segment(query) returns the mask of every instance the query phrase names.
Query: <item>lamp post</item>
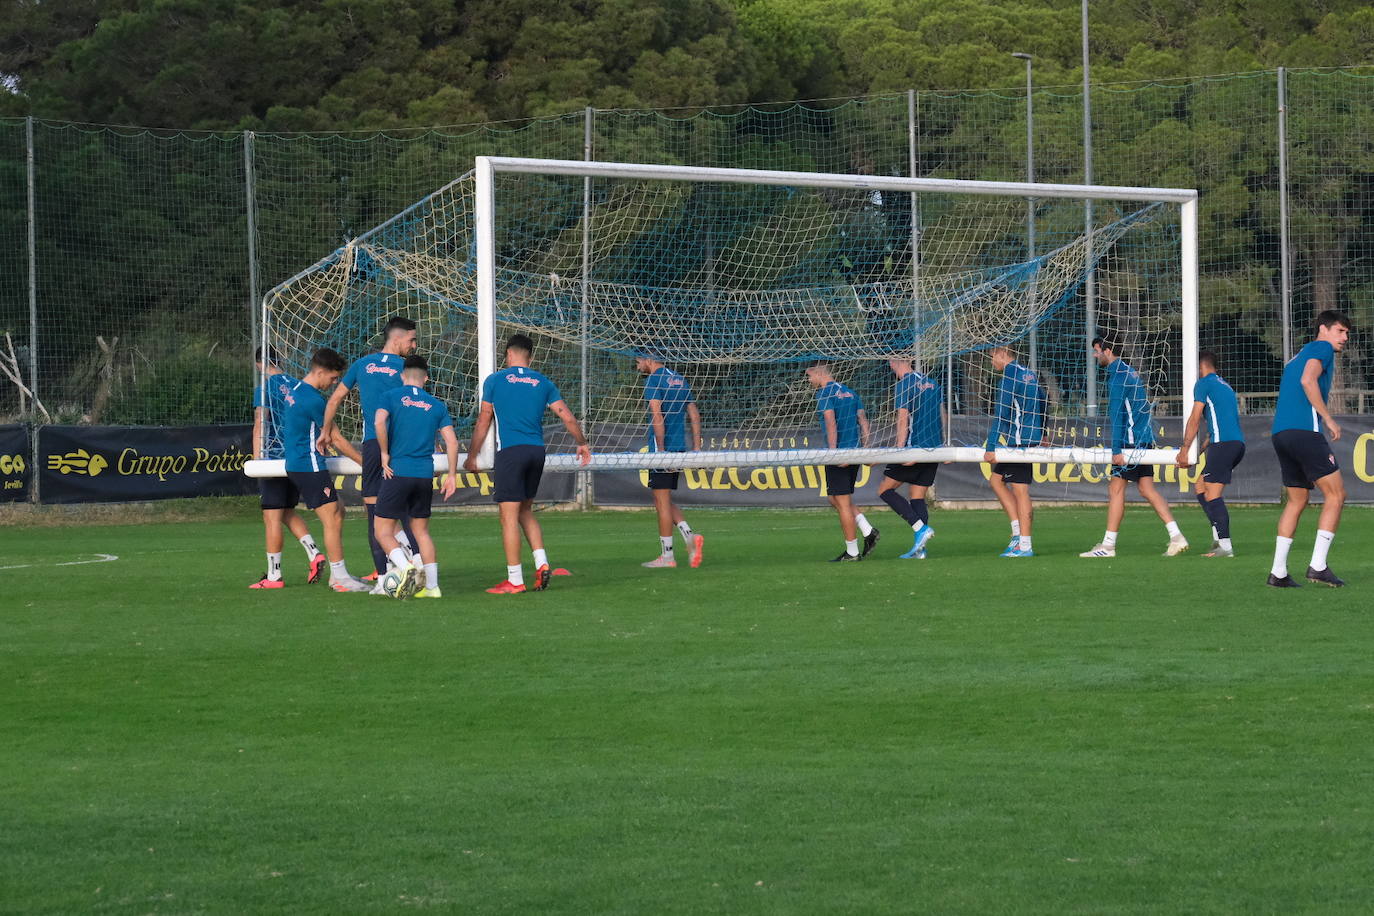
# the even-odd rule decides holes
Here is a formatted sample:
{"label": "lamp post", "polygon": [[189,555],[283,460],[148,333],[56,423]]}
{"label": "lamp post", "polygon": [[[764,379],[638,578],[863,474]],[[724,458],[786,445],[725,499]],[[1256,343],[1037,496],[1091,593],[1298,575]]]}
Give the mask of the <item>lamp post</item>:
{"label": "lamp post", "polygon": [[[1026,179],[1029,184],[1035,182],[1033,127],[1034,123],[1032,55],[1015,51],[1011,56],[1025,61],[1026,78]],[[1035,294],[1039,283],[1032,281],[1030,296],[1028,298],[1028,306],[1031,323],[1028,329],[1029,345],[1028,357],[1032,369],[1037,368],[1037,337],[1034,325],[1034,316],[1036,307]],[[1027,261],[1033,260],[1036,256],[1035,233],[1035,198],[1027,197],[1026,231]]]}

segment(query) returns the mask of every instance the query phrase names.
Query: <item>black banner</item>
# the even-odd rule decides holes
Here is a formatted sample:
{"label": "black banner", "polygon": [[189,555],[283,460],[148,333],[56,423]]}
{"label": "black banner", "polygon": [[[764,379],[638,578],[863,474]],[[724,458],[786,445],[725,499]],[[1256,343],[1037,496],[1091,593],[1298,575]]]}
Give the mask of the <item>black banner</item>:
{"label": "black banner", "polygon": [[32,455],[29,428],[22,424],[0,425],[0,501],[24,501],[29,499],[32,474],[30,465]]}
{"label": "black banner", "polygon": [[203,496],[241,495],[257,492],[257,482],[243,475],[243,463],[251,458],[251,425],[194,427],[117,427],[43,426],[39,432],[40,459],[39,478],[42,503],[120,502]]}

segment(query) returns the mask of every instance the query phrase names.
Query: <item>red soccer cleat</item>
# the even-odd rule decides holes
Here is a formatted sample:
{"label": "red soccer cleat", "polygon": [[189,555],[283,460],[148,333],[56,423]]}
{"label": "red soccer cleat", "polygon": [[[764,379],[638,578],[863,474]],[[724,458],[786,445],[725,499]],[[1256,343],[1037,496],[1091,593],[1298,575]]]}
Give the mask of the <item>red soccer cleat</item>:
{"label": "red soccer cleat", "polygon": [[328,564],[326,557],[322,554],[316,554],[310,562],[307,583],[314,583],[320,580],[322,575]]}
{"label": "red soccer cleat", "polygon": [[697,533],[693,538],[690,556],[690,568],[699,568],[703,559],[704,537]]}
{"label": "red soccer cleat", "polygon": [[518,594],[526,592],[526,588],[523,584],[517,585],[507,580],[496,586],[486,589],[487,593],[504,595],[509,594]]}
{"label": "red soccer cleat", "polygon": [[535,580],[532,586],[533,591],[540,591],[544,590],[548,587],[552,573],[549,566],[547,564],[539,567],[535,572]]}
{"label": "red soccer cleat", "polygon": [[368,582],[376,582],[379,577],[379,573],[375,570],[371,574],[361,577],[361,581]]}
{"label": "red soccer cleat", "polygon": [[271,580],[265,576],[260,580],[250,585],[249,589],[279,589],[284,587],[284,581],[280,580]]}

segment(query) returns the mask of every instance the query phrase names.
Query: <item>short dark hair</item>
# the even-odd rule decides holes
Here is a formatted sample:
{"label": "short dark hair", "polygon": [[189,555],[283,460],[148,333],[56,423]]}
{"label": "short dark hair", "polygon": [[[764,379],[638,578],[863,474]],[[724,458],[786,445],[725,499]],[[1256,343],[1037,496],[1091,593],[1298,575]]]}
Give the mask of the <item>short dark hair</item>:
{"label": "short dark hair", "polygon": [[531,338],[523,334],[518,333],[511,336],[508,340],[507,345],[507,349],[521,351],[528,355],[532,355],[533,349],[533,342]]}
{"label": "short dark hair", "polygon": [[388,338],[392,331],[399,330],[405,332],[416,330],[416,322],[403,316],[397,315],[389,319],[383,329],[383,338]]}
{"label": "short dark hair", "polygon": [[1346,313],[1335,310],[1325,310],[1318,315],[1316,319],[1316,324],[1317,328],[1326,328],[1335,325],[1340,325],[1345,327],[1348,331],[1353,329],[1352,321]]}
{"label": "short dark hair", "polygon": [[991,347],[989,351],[990,353],[1000,351],[1002,351],[1014,356],[1016,354],[1016,350],[1009,344],[1003,343],[1001,344],[997,344]]}
{"label": "short dark hair", "polygon": [[343,356],[333,349],[326,347],[318,349],[312,354],[311,363],[312,368],[318,367],[330,371],[342,372],[346,368],[347,363]]}
{"label": "short dark hair", "polygon": [[269,345],[266,348],[264,357],[264,351],[262,347],[255,348],[255,362],[265,365],[270,365],[275,366],[279,365],[278,354],[274,348]]}
{"label": "short dark hair", "polygon": [[428,374],[429,370],[429,365],[426,359],[422,356],[417,354],[406,357],[403,363],[403,371],[416,370],[422,371]]}
{"label": "short dark hair", "polygon": [[1214,371],[1219,372],[1220,367],[1219,358],[1215,352],[1210,350],[1204,350],[1199,353],[1198,358],[1199,365],[1205,363],[1211,366]]}
{"label": "short dark hair", "polygon": [[1091,344],[1102,350],[1110,352],[1119,357],[1121,353],[1120,343],[1113,337],[1107,335],[1103,335],[1094,338]]}

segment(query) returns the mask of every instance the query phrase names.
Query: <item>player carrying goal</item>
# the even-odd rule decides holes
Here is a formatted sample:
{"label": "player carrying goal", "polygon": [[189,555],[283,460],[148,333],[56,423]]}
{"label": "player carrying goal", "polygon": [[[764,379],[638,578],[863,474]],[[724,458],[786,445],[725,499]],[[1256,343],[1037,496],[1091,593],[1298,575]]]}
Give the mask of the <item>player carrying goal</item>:
{"label": "player carrying goal", "polygon": [[[665,366],[656,354],[645,352],[636,357],[636,370],[646,376],[644,397],[647,407],[647,447],[650,452],[680,452],[701,450],[701,419],[688,382],[681,374]],[[652,470],[648,476],[648,485],[653,495],[657,516],[660,541],[660,556],[641,565],[647,568],[671,568],[676,566],[673,543],[673,531],[676,526],[690,552],[689,561],[691,568],[698,568],[702,561],[704,538],[692,530],[671,496],[680,483],[680,470]],[[686,430],[687,420],[691,426],[690,441]]]}

